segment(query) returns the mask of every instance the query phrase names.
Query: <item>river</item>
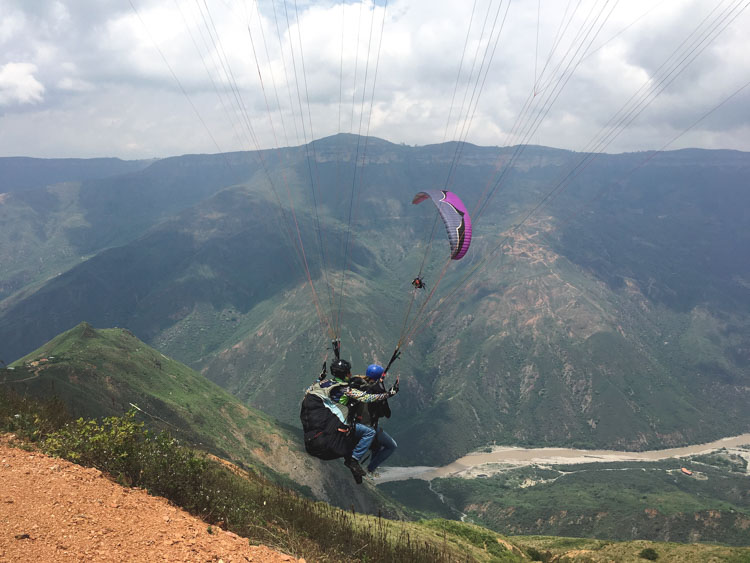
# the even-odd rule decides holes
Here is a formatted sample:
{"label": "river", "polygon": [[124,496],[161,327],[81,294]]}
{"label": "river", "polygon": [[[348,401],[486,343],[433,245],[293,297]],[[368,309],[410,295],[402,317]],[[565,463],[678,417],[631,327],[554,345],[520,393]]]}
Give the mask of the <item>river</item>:
{"label": "river", "polygon": [[[393,481],[412,479],[430,480],[442,477],[460,477],[471,478],[480,475],[489,475],[512,466],[570,464],[601,462],[654,461],[675,457],[683,457],[711,452],[723,448],[731,450],[750,443],[750,434],[724,438],[713,442],[682,447],[638,452],[607,450],[592,450],[557,448],[527,448],[500,446],[493,447],[491,452],[477,452],[468,454],[447,465],[440,467],[417,466],[407,467],[380,467],[380,477],[376,480],[377,484]],[[750,450],[739,450],[734,452],[744,457],[748,462],[748,469],[750,472]]]}

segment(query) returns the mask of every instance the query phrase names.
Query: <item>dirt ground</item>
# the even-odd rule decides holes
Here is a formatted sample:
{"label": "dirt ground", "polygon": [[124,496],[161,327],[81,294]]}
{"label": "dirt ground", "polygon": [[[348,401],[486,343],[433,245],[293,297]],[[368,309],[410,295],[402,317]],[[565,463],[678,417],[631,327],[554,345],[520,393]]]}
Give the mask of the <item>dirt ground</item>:
{"label": "dirt ground", "polygon": [[100,471],[13,447],[6,438],[0,440],[0,561],[32,561],[36,562],[69,561],[104,562],[120,561],[217,562],[252,562],[256,563],[303,562],[265,546],[251,546],[247,539],[215,527],[210,528],[207,524],[170,504],[166,499],[148,495],[144,490],[124,488],[104,477]]}

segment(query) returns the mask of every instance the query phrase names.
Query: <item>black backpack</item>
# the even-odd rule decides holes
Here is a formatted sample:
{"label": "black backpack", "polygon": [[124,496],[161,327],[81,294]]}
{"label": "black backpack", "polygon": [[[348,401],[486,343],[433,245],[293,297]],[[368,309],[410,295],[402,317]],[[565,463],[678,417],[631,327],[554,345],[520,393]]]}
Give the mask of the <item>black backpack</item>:
{"label": "black backpack", "polygon": [[334,383],[326,387],[322,387],[319,381],[307,389],[301,405],[300,418],[303,428],[305,449],[308,454],[324,460],[328,460],[350,456],[356,444],[356,438],[353,426],[347,425],[348,407],[331,401],[330,392],[335,388],[345,384]]}

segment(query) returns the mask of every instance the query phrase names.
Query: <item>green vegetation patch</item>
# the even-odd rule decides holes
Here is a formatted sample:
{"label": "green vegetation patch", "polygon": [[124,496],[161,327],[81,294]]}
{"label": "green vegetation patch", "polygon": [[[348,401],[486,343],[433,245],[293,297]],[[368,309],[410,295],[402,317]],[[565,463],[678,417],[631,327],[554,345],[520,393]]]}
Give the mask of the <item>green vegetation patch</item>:
{"label": "green vegetation patch", "polygon": [[135,405],[147,417],[152,428],[169,431],[184,443],[201,444],[201,448],[259,472],[279,483],[289,486],[293,483],[259,462],[253,451],[269,456],[275,447],[299,450],[299,446],[288,430],[282,428],[270,417],[245,405],[221,388],[183,364],[165,356],[142,342],[126,329],[96,329],[84,322],[58,336],[37,350],[13,363],[12,370],[4,370],[3,375],[15,391],[40,399],[51,396],[59,397],[68,407],[72,415],[93,418],[121,415]]}
{"label": "green vegetation patch", "polygon": [[465,539],[473,545],[485,550],[493,556],[495,561],[518,561],[520,553],[514,550],[505,542],[498,541],[498,536],[484,528],[474,525],[449,520],[439,519],[423,522],[423,524],[430,527],[446,533],[450,533],[452,537]]}
{"label": "green vegetation patch", "polygon": [[83,419],[69,420],[60,401],[42,403],[19,396],[0,386],[0,429],[34,441],[44,452],[84,465],[98,468],[125,486],[137,486],[164,497],[186,510],[204,519],[209,526],[218,525],[250,539],[254,543],[263,543],[310,560],[338,562],[361,561],[375,562],[382,561],[445,562],[461,560],[476,561],[518,561],[514,557],[498,559],[497,536],[487,530],[468,533],[461,527],[444,526],[437,530],[434,525],[393,521],[378,517],[360,515],[307,499],[262,477],[223,463],[182,445],[166,432],[153,433],[135,419],[136,412],[132,410],[122,417],[109,417],[99,420]]}
{"label": "green vegetation patch", "polygon": [[666,563],[709,562],[745,563],[750,560],[750,549],[746,548],[690,543],[658,542],[644,541],[616,542],[574,538],[539,536],[512,537],[512,541],[535,561],[552,562],[574,562],[597,563],[655,561]]}
{"label": "green vegetation patch", "polygon": [[431,490],[429,482],[417,479],[411,479],[404,481],[393,481],[378,485],[378,489],[407,506],[422,518],[455,518],[459,513],[441,501],[438,495]]}
{"label": "green vegetation patch", "polygon": [[[596,537],[613,540],[647,539],[651,540],[710,541],[739,545],[748,545],[747,527],[750,523],[750,476],[731,470],[739,466],[716,461],[727,459],[722,453],[699,462],[694,459],[674,459],[655,462],[572,465],[546,468],[516,468],[485,479],[440,479],[432,482],[432,489],[444,495],[445,501],[465,513],[474,521],[501,533]],[[693,469],[691,476],[681,472],[683,464]]]}

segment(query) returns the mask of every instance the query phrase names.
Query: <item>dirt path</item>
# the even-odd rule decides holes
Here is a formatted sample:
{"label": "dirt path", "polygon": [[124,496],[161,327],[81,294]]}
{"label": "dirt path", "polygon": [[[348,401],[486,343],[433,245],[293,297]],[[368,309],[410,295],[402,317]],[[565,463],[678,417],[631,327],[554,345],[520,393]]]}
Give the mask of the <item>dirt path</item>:
{"label": "dirt path", "polygon": [[125,488],[106,479],[100,471],[13,447],[5,439],[0,441],[0,561],[84,561],[89,562],[134,561],[204,562],[208,561],[269,563],[298,562],[296,558],[277,552],[266,546],[250,546],[248,540],[214,526],[209,533],[207,524],[175,507],[163,498],[150,496],[143,490]]}

